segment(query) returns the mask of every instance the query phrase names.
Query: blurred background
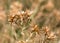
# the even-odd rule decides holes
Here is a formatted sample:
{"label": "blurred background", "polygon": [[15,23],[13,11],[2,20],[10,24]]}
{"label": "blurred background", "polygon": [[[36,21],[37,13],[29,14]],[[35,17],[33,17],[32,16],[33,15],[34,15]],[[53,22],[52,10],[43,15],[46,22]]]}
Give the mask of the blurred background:
{"label": "blurred background", "polygon": [[0,0],[0,43],[60,43],[60,0]]}

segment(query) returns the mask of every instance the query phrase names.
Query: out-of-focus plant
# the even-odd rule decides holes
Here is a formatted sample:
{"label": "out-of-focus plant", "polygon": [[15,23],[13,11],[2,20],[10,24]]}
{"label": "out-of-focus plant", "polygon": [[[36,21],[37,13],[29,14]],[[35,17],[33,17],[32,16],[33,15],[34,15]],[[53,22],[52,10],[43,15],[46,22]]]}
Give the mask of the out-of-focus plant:
{"label": "out-of-focus plant", "polygon": [[[41,9],[40,8],[42,8],[42,6],[44,6],[44,4],[41,3],[45,2],[46,0],[45,1],[43,0],[41,1],[41,0],[39,0],[39,2],[36,8],[33,11],[28,11],[28,10],[27,11],[25,10],[25,11],[21,11],[18,8],[16,8],[16,12],[12,13],[10,12],[10,15],[9,15],[9,20],[8,20],[14,28],[15,27],[16,29],[13,29],[14,32],[13,34],[14,34],[14,37],[16,40],[20,40],[21,41],[21,40],[24,40],[21,43],[24,43],[24,42],[27,43],[33,39],[33,43],[36,42],[34,41],[36,36],[38,35],[39,36],[39,39],[38,42],[40,42],[40,43],[47,43],[53,39],[54,40],[54,38],[56,38],[53,33],[52,34],[50,30],[48,30],[49,28],[46,28],[46,26],[49,26],[49,20],[50,20],[50,18],[52,18],[52,14],[48,16],[48,15],[46,15],[44,16],[44,15],[42,15],[43,17],[41,19],[43,18],[44,20],[43,20],[41,22],[38,20],[39,19],[39,17],[36,19],[37,14],[39,13],[39,10],[41,12]],[[49,12],[53,10],[50,10],[50,8],[53,9],[53,6],[52,3],[49,3],[47,5],[45,4],[46,5],[42,11],[45,9]],[[15,11],[14,9],[10,11]],[[21,37],[22,36],[22,39],[20,40]],[[43,27],[45,26],[45,28],[42,28]],[[51,6],[49,7],[50,4]],[[26,7],[25,9],[28,8]],[[45,8],[47,7],[48,9]],[[43,24],[41,24],[42,22]],[[39,25],[41,25],[41,27]],[[25,5],[23,4],[23,5]],[[31,13],[31,12],[33,12]],[[47,13],[47,14],[49,14]],[[44,23],[43,22],[44,21]],[[38,25],[38,24],[40,24]],[[28,31],[28,30],[30,30]],[[22,35],[20,36],[20,35]],[[27,36],[25,37],[25,36]],[[48,41],[48,40],[50,40]],[[23,2],[24,3],[24,2]],[[41,4],[42,4],[42,5]],[[14,7],[13,7],[14,8]],[[19,7],[20,8],[20,7]],[[43,12],[42,13],[43,13]],[[46,14],[46,13],[45,13]],[[45,19],[44,19],[45,18]],[[48,20],[49,19],[49,20]],[[39,21],[39,22],[38,21]],[[48,23],[47,22],[48,22]],[[47,25],[46,25],[47,24]],[[40,29],[41,28],[41,29]],[[27,33],[26,33],[27,32]],[[19,37],[20,36],[20,37]]]}
{"label": "out-of-focus plant", "polygon": [[[5,3],[5,8],[7,9],[5,9],[7,16],[7,17],[9,24],[4,24],[4,28],[1,23],[1,29],[2,27],[5,29],[2,29],[0,39],[1,37],[2,41],[1,43],[57,43],[57,41],[58,37],[57,37],[59,33],[58,31],[57,33],[55,29],[59,28],[60,24],[59,20],[60,20],[59,18],[60,16],[57,16],[60,14],[55,8],[53,2],[52,4],[52,0],[6,0]],[[58,13],[55,13],[56,12]]]}

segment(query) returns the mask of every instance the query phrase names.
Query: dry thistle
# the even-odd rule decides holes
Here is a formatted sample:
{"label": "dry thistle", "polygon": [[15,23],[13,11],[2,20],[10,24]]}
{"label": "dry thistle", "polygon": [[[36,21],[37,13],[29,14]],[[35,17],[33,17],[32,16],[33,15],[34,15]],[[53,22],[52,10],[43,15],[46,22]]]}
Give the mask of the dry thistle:
{"label": "dry thistle", "polygon": [[46,25],[45,30],[45,35],[47,39],[47,40],[51,40],[56,38],[56,36],[54,32],[51,32],[51,31]]}
{"label": "dry thistle", "polygon": [[36,25],[34,25],[32,29],[32,32],[37,32],[39,35],[39,31],[40,31],[38,26]]}
{"label": "dry thistle", "polygon": [[21,26],[27,26],[25,25],[29,24],[30,20],[31,21],[29,13],[21,11],[20,13],[16,14],[10,14],[9,17],[8,21],[11,23],[14,23]]}

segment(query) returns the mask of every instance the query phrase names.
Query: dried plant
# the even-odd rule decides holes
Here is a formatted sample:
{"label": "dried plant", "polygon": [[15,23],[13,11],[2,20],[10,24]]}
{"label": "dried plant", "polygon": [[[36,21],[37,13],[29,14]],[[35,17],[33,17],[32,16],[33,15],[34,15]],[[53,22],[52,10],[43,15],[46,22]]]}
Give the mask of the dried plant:
{"label": "dried plant", "polygon": [[[1,2],[0,7],[1,5],[0,10],[0,43],[60,43],[60,31],[59,33],[60,29],[60,10],[57,10],[57,9],[53,1],[55,0],[1,0]],[[9,24],[6,24],[7,23]]]}

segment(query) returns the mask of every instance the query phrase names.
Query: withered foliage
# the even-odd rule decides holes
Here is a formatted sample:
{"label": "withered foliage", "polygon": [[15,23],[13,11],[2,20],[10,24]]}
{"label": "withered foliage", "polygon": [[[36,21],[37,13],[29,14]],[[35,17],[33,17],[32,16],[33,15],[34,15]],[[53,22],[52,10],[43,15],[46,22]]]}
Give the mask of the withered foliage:
{"label": "withered foliage", "polygon": [[[60,10],[57,9],[60,9],[58,6],[59,4],[60,3],[56,4],[57,3],[53,0],[0,0],[1,2],[0,7],[1,5],[0,10],[0,43],[60,43]],[[8,22],[8,24],[5,23]],[[59,0],[56,1],[58,2]]]}

